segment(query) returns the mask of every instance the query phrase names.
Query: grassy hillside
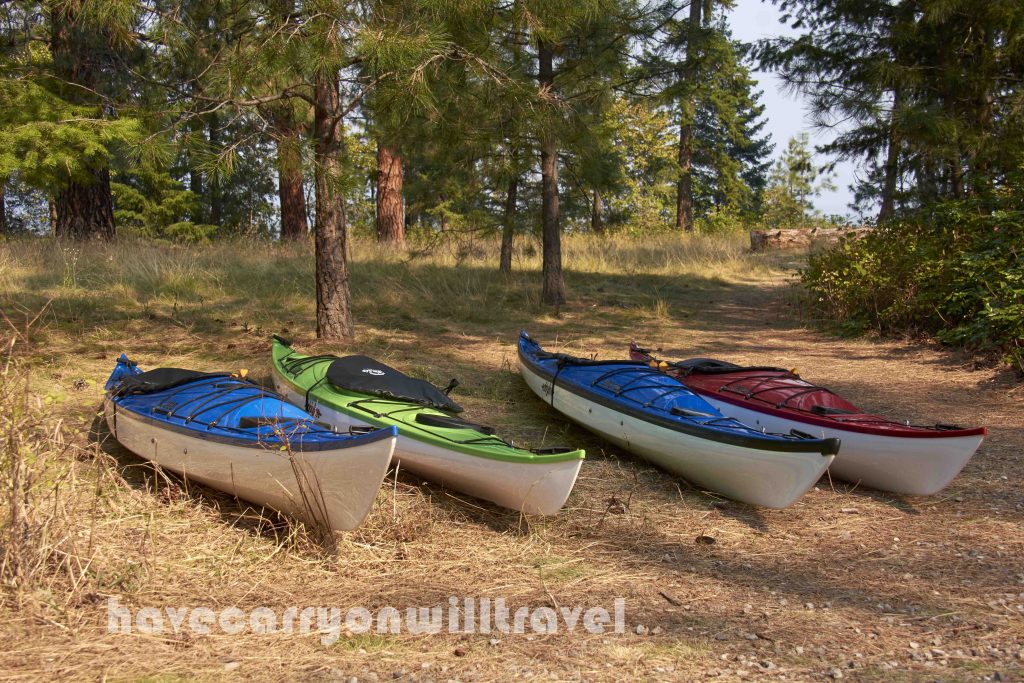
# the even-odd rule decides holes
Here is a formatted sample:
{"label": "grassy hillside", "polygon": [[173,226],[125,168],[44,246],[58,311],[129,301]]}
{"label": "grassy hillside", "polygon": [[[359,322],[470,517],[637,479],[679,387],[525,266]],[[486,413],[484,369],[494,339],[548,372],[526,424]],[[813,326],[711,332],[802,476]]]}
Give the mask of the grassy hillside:
{"label": "grassy hillside", "polygon": [[[497,274],[497,244],[475,241],[438,243],[422,253],[392,254],[360,241],[354,245],[352,282],[358,338],[347,350],[313,340],[313,278],[310,246],[230,242],[186,247],[139,241],[74,248],[43,240],[0,243],[0,311],[4,313],[0,396],[2,568],[0,671],[11,678],[49,677],[171,681],[182,679],[419,680],[697,678],[979,680],[998,671],[1005,681],[1020,671],[1024,635],[1024,499],[1019,480],[1024,418],[1019,389],[988,372],[973,372],[934,350],[896,342],[838,341],[802,329],[787,302],[791,272],[776,257],[748,255],[741,240],[667,237],[639,240],[568,237],[564,246],[571,303],[558,313],[539,305],[539,248],[521,244],[511,279]],[[124,350],[142,365],[249,370],[257,378],[267,377],[271,333],[288,334],[302,350],[359,351],[441,384],[456,376],[467,416],[527,445],[569,444],[587,447],[588,459],[565,511],[552,518],[528,518],[406,476],[389,476],[367,523],[327,548],[296,524],[155,470],[111,442],[96,415],[114,358]],[[662,346],[668,356],[709,355],[793,367],[864,405],[905,419],[989,424],[993,434],[965,472],[941,495],[929,499],[900,498],[825,480],[793,508],[774,512],[734,504],[658,471],[562,420],[529,392],[516,372],[514,342],[520,327],[557,350],[621,357],[631,339]],[[606,606],[624,598],[627,634],[345,634],[329,645],[314,634],[107,633],[108,598],[130,607],[368,607],[447,606],[450,596],[503,597],[513,606]]]}

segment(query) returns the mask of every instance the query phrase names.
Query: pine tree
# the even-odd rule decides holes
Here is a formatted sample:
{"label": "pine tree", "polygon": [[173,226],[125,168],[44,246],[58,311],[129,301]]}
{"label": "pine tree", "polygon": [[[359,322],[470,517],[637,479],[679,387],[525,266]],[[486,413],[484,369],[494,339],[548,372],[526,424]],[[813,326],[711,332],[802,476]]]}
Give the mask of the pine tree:
{"label": "pine tree", "polygon": [[139,57],[136,48],[137,5],[124,0],[101,4],[72,0],[37,2],[9,2],[0,7],[0,21],[5,27],[5,39],[0,44],[0,64],[3,70],[0,95],[0,176],[16,176],[20,181],[52,193],[55,218],[53,229],[58,237],[111,239],[115,234],[110,178],[110,159],[139,138],[140,126],[132,116],[116,116],[112,113],[126,108],[112,106],[127,99],[126,66]]}
{"label": "pine tree", "polygon": [[0,236],[6,236],[9,232],[6,202],[6,188],[8,181],[7,175],[0,175]]}
{"label": "pine tree", "polygon": [[[314,180],[316,199],[315,244],[318,336],[327,339],[349,339],[354,335],[346,246],[349,228],[345,198],[350,169],[345,156],[346,118],[362,103],[369,92],[384,102],[403,99],[411,112],[429,100],[431,83],[428,68],[447,59],[452,52],[444,28],[460,15],[461,8],[443,4],[424,12],[417,21],[396,25],[387,16],[341,0],[317,0],[295,7],[299,16],[266,23],[254,22],[252,32],[233,56],[218,67],[214,81],[221,90],[220,99],[236,108],[264,106],[269,102],[299,98],[313,104]],[[266,83],[279,84],[277,93],[266,92]],[[283,20],[289,30],[281,30]]]}
{"label": "pine tree", "polygon": [[764,185],[770,144],[763,131],[762,108],[746,63],[747,47],[733,40],[725,23],[724,4],[720,6],[712,0],[697,0],[684,4],[669,0],[661,9],[662,18],[651,35],[654,45],[645,54],[638,72],[646,90],[660,106],[672,107],[677,118],[678,134],[676,149],[675,228],[684,231],[693,231],[698,218],[724,208],[731,212],[747,212],[758,203]]}
{"label": "pine tree", "polygon": [[835,189],[831,173],[814,165],[813,153],[809,145],[809,136],[804,132],[789,140],[786,150],[773,167],[769,176],[769,186],[765,197],[764,220],[767,225],[774,227],[794,227],[802,224],[816,212],[812,200],[824,191]]}
{"label": "pine tree", "polygon": [[888,219],[900,210],[943,199],[989,195],[1004,182],[1019,160],[1022,94],[1019,75],[1024,69],[1024,54],[1014,47],[1024,39],[1024,5],[1013,0],[947,2],[943,0],[888,2],[881,0],[786,0],[779,3],[794,26],[805,31],[800,37],[774,40],[760,49],[763,66],[776,69],[790,85],[808,96],[819,126],[828,127],[843,120],[845,130],[823,149],[840,157],[865,163],[876,187],[859,189],[859,197],[880,199],[879,219]]}
{"label": "pine tree", "polygon": [[536,56],[537,107],[534,134],[539,143],[542,198],[542,302],[557,307],[566,301],[561,252],[561,217],[559,190],[559,152],[589,111],[599,110],[609,104],[614,83],[626,70],[628,50],[637,27],[637,11],[631,2],[607,2],[600,0],[578,0],[574,2],[553,2],[539,0],[535,3],[524,2],[516,22]]}
{"label": "pine tree", "polygon": [[273,119],[277,157],[278,192],[280,209],[280,236],[282,240],[295,240],[305,238],[309,233],[302,157],[302,124],[296,122],[294,117],[277,115]]}
{"label": "pine tree", "polygon": [[694,139],[693,128],[696,117],[698,83],[703,70],[699,61],[703,44],[707,42],[703,22],[706,16],[705,7],[705,0],[689,0],[689,17],[685,27],[685,59],[681,65],[681,78],[686,81],[686,89],[679,101],[680,130],[678,160],[680,174],[677,189],[676,228],[692,233],[694,227],[693,200],[693,171]]}
{"label": "pine tree", "polygon": [[[278,194],[280,209],[280,239],[290,241],[306,238],[309,231],[307,213],[303,167],[303,135],[308,129],[310,108],[307,102],[298,97],[268,104],[268,117],[275,141],[277,157]],[[279,26],[297,28],[295,21],[296,0],[278,0],[269,7]]]}

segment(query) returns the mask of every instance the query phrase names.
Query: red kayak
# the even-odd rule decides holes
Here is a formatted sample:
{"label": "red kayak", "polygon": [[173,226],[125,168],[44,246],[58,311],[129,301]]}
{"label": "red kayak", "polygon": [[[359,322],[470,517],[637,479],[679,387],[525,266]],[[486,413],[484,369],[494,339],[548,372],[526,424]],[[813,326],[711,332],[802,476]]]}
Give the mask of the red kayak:
{"label": "red kayak", "polygon": [[675,362],[660,360],[644,349],[631,342],[630,355],[633,360],[643,361],[677,378],[725,414],[749,425],[776,432],[796,431],[823,438],[842,438],[842,448],[828,471],[835,477],[883,490],[916,495],[931,495],[943,489],[958,474],[981,444],[987,432],[984,427],[964,428],[948,424],[914,425],[867,413],[828,389],[808,382],[792,371],[773,367],[745,367],[714,359],[698,358]]}

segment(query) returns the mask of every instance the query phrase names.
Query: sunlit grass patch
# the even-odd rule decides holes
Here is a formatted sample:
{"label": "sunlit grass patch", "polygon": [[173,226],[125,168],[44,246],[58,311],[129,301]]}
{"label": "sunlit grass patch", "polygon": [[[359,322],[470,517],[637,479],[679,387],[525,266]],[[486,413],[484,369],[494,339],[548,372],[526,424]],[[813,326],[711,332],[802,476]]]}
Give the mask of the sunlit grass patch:
{"label": "sunlit grass patch", "polygon": [[589,567],[583,558],[568,558],[555,555],[544,555],[534,560],[533,565],[537,570],[539,576],[543,581],[565,582],[585,577],[594,571]]}

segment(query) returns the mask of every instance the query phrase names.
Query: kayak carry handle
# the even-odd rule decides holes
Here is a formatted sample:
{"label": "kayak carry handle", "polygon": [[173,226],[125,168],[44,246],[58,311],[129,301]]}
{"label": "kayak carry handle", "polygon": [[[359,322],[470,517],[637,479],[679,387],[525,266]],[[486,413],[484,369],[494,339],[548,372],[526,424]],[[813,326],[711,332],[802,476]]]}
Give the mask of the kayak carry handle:
{"label": "kayak carry handle", "polygon": [[369,425],[350,425],[348,429],[348,433],[352,435],[365,435],[374,432],[379,428]]}
{"label": "kayak carry handle", "polygon": [[286,339],[278,334],[273,334],[271,339],[275,340],[281,344],[290,348],[292,344],[291,340]]}
{"label": "kayak carry handle", "polygon": [[803,440],[818,441],[822,444],[821,453],[824,456],[833,456],[839,453],[841,442],[839,438],[831,438],[818,437],[803,431],[794,428],[790,430],[790,435]]}
{"label": "kayak carry handle", "polygon": [[856,411],[816,404],[810,408],[810,412],[815,414],[824,416],[837,415],[843,415],[856,414]]}
{"label": "kayak carry handle", "polygon": [[568,447],[547,447],[541,448],[530,449],[530,452],[537,455],[557,455],[572,452],[577,449],[575,449]]}
{"label": "kayak carry handle", "polygon": [[684,417],[715,417],[713,414],[679,407],[674,407],[670,409],[671,414]]}

